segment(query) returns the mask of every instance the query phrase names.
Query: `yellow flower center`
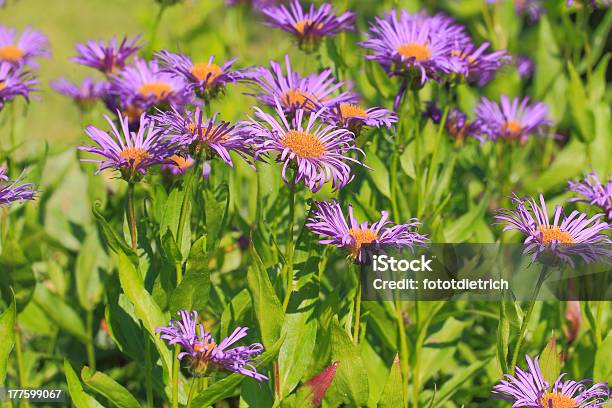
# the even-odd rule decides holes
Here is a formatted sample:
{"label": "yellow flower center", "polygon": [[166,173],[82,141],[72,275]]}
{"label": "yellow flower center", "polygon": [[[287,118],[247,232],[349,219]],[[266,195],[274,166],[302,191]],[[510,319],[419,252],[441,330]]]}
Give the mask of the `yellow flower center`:
{"label": "yellow flower center", "polygon": [[312,95],[307,94],[297,89],[290,89],[281,96],[281,101],[286,107],[297,106],[307,109],[312,109],[315,107],[313,103],[318,101],[317,98]]}
{"label": "yellow flower center", "polygon": [[356,229],[349,229],[349,233],[353,238],[355,242],[354,247],[350,249],[356,257],[359,253],[363,244],[368,244],[374,242],[378,237],[376,233],[369,228],[364,229],[360,228]]}
{"label": "yellow flower center", "polygon": [[415,42],[406,44],[400,46],[397,50],[401,55],[407,58],[413,58],[419,62],[429,60],[431,57],[431,52],[426,44],[414,43]]}
{"label": "yellow flower center", "polygon": [[4,82],[5,81],[0,81],[0,90],[4,89],[6,86]]}
{"label": "yellow flower center", "polygon": [[191,74],[193,74],[198,80],[203,81],[208,79],[209,82],[212,82],[217,76],[221,75],[222,71],[221,67],[215,64],[203,63],[199,63],[193,65],[190,69]]}
{"label": "yellow flower center", "polygon": [[508,120],[504,125],[504,130],[513,135],[515,135],[520,134],[522,130],[522,126],[518,121],[514,120]]}
{"label": "yellow flower center", "polygon": [[141,162],[145,160],[151,156],[147,151],[141,148],[137,147],[126,147],[120,152],[120,157],[125,159],[129,161],[132,167],[132,168],[136,168]]}
{"label": "yellow flower center", "polygon": [[[310,19],[304,19],[299,21],[298,21],[294,24],[294,28],[303,36],[307,27],[312,27],[314,22]],[[314,26],[316,29],[320,29],[323,27],[323,23],[319,23]]]}
{"label": "yellow flower center", "polygon": [[326,148],[322,141],[313,135],[307,132],[295,130],[291,130],[283,136],[285,137],[281,139],[281,144],[285,147],[289,149],[300,158],[319,158],[326,153]]}
{"label": "yellow flower center", "polygon": [[14,45],[8,45],[6,46],[0,47],[0,60],[3,60],[13,62],[17,62],[21,59],[24,54],[24,51],[18,47]]}
{"label": "yellow flower center", "polygon": [[568,396],[557,393],[552,392],[548,392],[540,398],[540,404],[542,408],[577,408],[578,406],[577,402],[572,398]]}
{"label": "yellow flower center", "polygon": [[169,84],[164,82],[157,81],[155,82],[151,82],[145,83],[138,88],[139,93],[144,96],[154,96],[159,101],[164,99],[172,92],[172,88]]}
{"label": "yellow flower center", "polygon": [[539,229],[541,233],[541,239],[544,244],[548,244],[554,241],[557,241],[563,244],[571,244],[575,243],[575,241],[571,234],[565,231],[562,231],[559,227],[555,226],[547,226],[541,225]]}
{"label": "yellow flower center", "polygon": [[366,111],[360,107],[356,105],[350,104],[345,104],[340,104],[340,109],[342,117],[346,118],[347,117],[354,117],[367,118],[368,115]]}
{"label": "yellow flower center", "polygon": [[169,159],[174,162],[176,166],[180,168],[181,170],[185,170],[189,168],[193,163],[193,159],[183,157],[178,155],[172,155]]}
{"label": "yellow flower center", "polygon": [[214,341],[211,341],[205,340],[205,344],[195,344],[194,349],[196,352],[201,353],[199,357],[200,358],[205,358],[209,356],[210,355],[217,345]]}

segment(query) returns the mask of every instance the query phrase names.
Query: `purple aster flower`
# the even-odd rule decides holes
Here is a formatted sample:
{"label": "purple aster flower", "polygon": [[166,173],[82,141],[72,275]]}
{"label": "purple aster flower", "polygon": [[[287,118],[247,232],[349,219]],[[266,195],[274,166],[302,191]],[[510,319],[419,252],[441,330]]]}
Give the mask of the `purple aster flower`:
{"label": "purple aster flower", "polygon": [[497,51],[485,55],[485,50],[489,47],[490,43],[486,42],[477,48],[471,43],[461,47],[456,45],[451,52],[453,60],[453,71],[458,74],[463,76],[470,82],[474,82],[483,87],[487,82],[491,80],[496,72],[505,64],[512,60],[505,50]]}
{"label": "purple aster flower", "polygon": [[605,185],[601,183],[597,175],[594,172],[587,175],[585,179],[579,182],[569,182],[568,189],[582,196],[584,198],[574,198],[570,199],[571,202],[580,201],[585,202],[598,207],[606,214],[608,220],[612,220],[612,175],[609,175],[609,178]]}
{"label": "purple aster flower", "polygon": [[161,171],[172,174],[174,176],[180,176],[186,173],[187,170],[193,166],[195,162],[191,156],[187,155],[180,155],[176,154],[168,157],[168,163],[161,165]]}
{"label": "purple aster flower", "polygon": [[601,261],[607,264],[612,256],[611,241],[604,232],[609,229],[609,224],[599,219],[603,214],[599,214],[589,218],[587,214],[573,211],[569,216],[565,216],[562,206],[555,206],[552,223],[550,222],[547,208],[543,195],[540,195],[540,205],[531,197],[520,198],[514,194],[512,200],[516,206],[516,210],[502,209],[497,212],[495,218],[506,225],[503,231],[512,230],[517,230],[526,236],[524,252],[532,255],[532,260],[536,260],[541,255],[553,254],[555,258],[574,266],[571,256],[579,256],[587,262]]}
{"label": "purple aster flower", "polygon": [[367,222],[359,223],[353,213],[353,208],[349,204],[349,212],[348,223],[338,202],[334,201],[328,202],[316,202],[316,207],[312,215],[307,221],[306,226],[313,232],[326,238],[318,243],[335,245],[349,251],[349,257],[363,263],[368,255],[362,249],[362,245],[374,246],[376,248],[382,246],[400,248],[410,248],[424,244],[430,239],[414,231],[421,223],[416,219],[410,219],[404,224],[395,225],[388,220],[388,212],[381,210],[381,219],[371,225]]}
{"label": "purple aster flower", "polygon": [[527,97],[521,100],[517,97],[511,101],[507,96],[502,95],[500,105],[483,97],[476,108],[475,111],[477,118],[477,122],[489,139],[494,140],[500,138],[512,140],[518,140],[522,143],[526,142],[529,136],[534,135],[543,135],[546,129],[551,123],[547,116],[548,112],[548,108],[546,104],[540,102],[530,105]]}
{"label": "purple aster flower", "polygon": [[302,49],[309,51],[313,50],[318,44],[321,38],[335,35],[342,31],[350,31],[354,30],[356,14],[353,12],[346,12],[338,16],[333,12],[332,5],[328,3],[323,3],[319,8],[315,8],[315,4],[310,4],[308,11],[304,12],[299,0],[293,0],[288,8],[284,5],[264,8],[262,12],[268,19],[268,25],[279,28],[292,34],[298,39],[299,44]]}
{"label": "purple aster flower", "polygon": [[272,107],[276,106],[276,101],[279,100],[285,112],[290,113],[300,109],[315,110],[318,105],[329,106],[345,103],[357,103],[358,97],[348,90],[341,90],[345,83],[336,81],[330,69],[326,69],[318,74],[312,74],[302,78],[298,73],[292,70],[288,54],[285,58],[286,74],[284,74],[281,65],[274,61],[270,61],[270,68],[258,67],[245,77],[258,86],[259,92],[251,95],[256,97],[264,104]]}
{"label": "purple aster flower", "polygon": [[120,101],[120,105],[131,120],[155,106],[162,107],[179,107],[189,102],[192,95],[185,86],[185,82],[171,74],[160,69],[157,61],[147,61],[135,58],[134,64],[127,66],[117,75],[112,76],[110,92],[118,97]]}
{"label": "purple aster flower", "polygon": [[47,37],[43,34],[28,27],[24,29],[19,38],[15,29],[3,26],[0,26],[0,62],[8,62],[16,66],[33,65],[35,57],[49,57],[50,53],[48,49],[49,45]]}
{"label": "purple aster flower", "polygon": [[120,171],[125,180],[136,180],[146,174],[148,168],[154,165],[168,163],[171,156],[175,154],[176,148],[166,139],[162,136],[161,129],[155,126],[155,122],[143,114],[140,119],[138,131],[130,131],[128,118],[118,115],[121,123],[121,130],[117,128],[111,118],[104,115],[112,130],[110,134],[92,125],[88,126],[85,131],[96,145],[92,146],[80,146],[78,149],[102,156],[102,159],[82,159],[82,161],[98,163],[99,167],[96,174],[106,169],[112,169]]}
{"label": "purple aster flower", "polygon": [[189,89],[195,92],[201,97],[206,100],[213,98],[222,93],[226,84],[235,82],[243,77],[242,73],[238,70],[232,70],[231,68],[237,58],[231,59],[220,66],[214,63],[214,56],[209,57],[208,62],[194,63],[190,57],[184,55],[171,53],[164,50],[155,55],[161,60],[163,66],[163,70],[183,79]]}
{"label": "purple aster flower", "polygon": [[0,206],[4,205],[9,206],[14,202],[34,199],[36,192],[32,183],[21,183],[22,177],[17,178],[15,181],[11,181],[6,174],[6,169],[4,166],[0,166]]}
{"label": "purple aster flower", "polygon": [[440,16],[434,18],[424,17],[420,15],[412,15],[402,10],[399,14],[394,10],[383,18],[376,18],[374,23],[370,24],[370,37],[359,45],[373,52],[365,58],[377,61],[389,75],[397,75],[408,76],[418,80],[421,85],[430,79],[439,79],[441,75],[451,72],[453,66],[451,58],[451,47],[459,32],[450,30],[455,26],[450,25],[447,19]]}
{"label": "purple aster flower", "polygon": [[230,150],[236,153],[252,166],[253,150],[247,142],[247,137],[242,128],[242,124],[232,126],[229,122],[217,120],[218,113],[211,118],[205,119],[201,110],[198,106],[194,112],[186,111],[180,114],[176,109],[156,115],[155,119],[159,125],[165,128],[165,136],[174,144],[179,146],[195,155],[199,155],[203,148],[205,153],[205,158],[211,158],[216,155],[229,165],[233,166]]}
{"label": "purple aster flower", "polygon": [[156,330],[162,339],[167,340],[169,345],[178,344],[183,351],[178,354],[178,359],[188,358],[193,375],[200,376],[206,375],[208,369],[217,367],[241,374],[259,381],[269,380],[266,376],[257,372],[253,364],[257,362],[255,358],[265,350],[261,343],[254,343],[247,346],[228,347],[247,336],[248,328],[244,327],[238,327],[227,337],[217,344],[211,333],[205,331],[203,325],[198,323],[198,315],[196,311],[182,310],[178,312],[180,320],[171,320],[168,326],[158,327]]}
{"label": "purple aster flower", "polygon": [[[316,192],[327,182],[331,181],[335,190],[342,187],[352,180],[350,162],[362,164],[356,159],[347,155],[352,152],[364,153],[354,145],[353,133],[346,129],[318,123],[318,119],[324,114],[327,108],[310,113],[305,127],[303,123],[305,111],[297,110],[293,121],[289,122],[279,102],[276,108],[277,117],[268,114],[255,107],[255,116],[266,124],[252,120],[250,132],[256,152],[255,157],[274,152],[278,154],[277,160],[283,162],[282,173],[283,180],[291,185],[295,185],[302,181],[311,191]],[[294,168],[294,180],[289,180],[287,176],[287,168]]]}
{"label": "purple aster flower", "polygon": [[331,107],[325,112],[324,117],[327,122],[337,126],[346,128],[355,134],[359,134],[363,126],[376,127],[380,127],[384,126],[390,128],[392,124],[398,122],[398,116],[392,111],[388,109],[380,107],[376,107],[365,109],[356,104],[342,103]]}
{"label": "purple aster flower", "polygon": [[17,96],[21,96],[27,100],[29,100],[29,94],[35,90],[34,86],[38,83],[33,79],[31,73],[24,69],[19,69],[13,65],[5,62],[0,62],[0,111],[7,102],[12,100]]}
{"label": "purple aster flower", "polygon": [[71,60],[80,64],[94,68],[108,75],[113,74],[124,68],[128,58],[139,50],[141,46],[136,44],[141,36],[137,36],[132,39],[124,37],[120,44],[117,43],[117,39],[115,36],[106,43],[102,40],[96,41],[91,40],[84,43],[80,43],[76,45],[77,56],[71,58]]}
{"label": "purple aster flower", "polygon": [[[449,113],[446,119],[444,126],[447,132],[459,142],[463,142],[468,137],[472,137],[477,139],[482,142],[484,141],[482,137],[482,132],[478,124],[469,120],[468,116],[458,108],[453,108]],[[425,111],[423,113],[424,116],[429,118],[436,124],[441,124],[443,113],[434,102],[427,102]]]}
{"label": "purple aster flower", "polygon": [[535,69],[535,64],[533,60],[527,57],[518,55],[515,59],[515,64],[517,71],[522,78],[528,78],[532,76]]}
{"label": "purple aster flower", "polygon": [[108,83],[104,82],[98,82],[90,78],[85,78],[80,85],[75,84],[65,78],[60,78],[50,83],[51,87],[57,92],[73,99],[79,107],[86,109],[90,108],[93,103],[106,95],[108,87]]}
{"label": "purple aster flower", "polygon": [[527,369],[523,370],[517,367],[515,377],[506,373],[499,384],[493,387],[493,393],[496,397],[513,403],[513,407],[544,408],[603,408],[603,404],[609,401],[610,393],[607,382],[593,383],[589,380],[576,381],[572,380],[564,380],[565,373],[560,375],[552,386],[544,379],[537,357],[533,360],[526,355]]}
{"label": "purple aster flower", "polygon": [[[538,21],[540,17],[543,12],[543,7],[540,0],[514,0],[515,10],[517,15],[526,15],[528,19],[531,23]],[[491,4],[495,4],[500,2],[500,0],[486,0],[487,3]]]}

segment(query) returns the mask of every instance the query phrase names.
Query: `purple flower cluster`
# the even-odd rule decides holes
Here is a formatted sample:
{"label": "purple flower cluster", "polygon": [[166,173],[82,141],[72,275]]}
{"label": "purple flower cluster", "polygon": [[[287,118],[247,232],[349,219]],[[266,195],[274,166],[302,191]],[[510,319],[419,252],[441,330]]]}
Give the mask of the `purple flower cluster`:
{"label": "purple flower cluster", "polygon": [[307,221],[306,225],[313,233],[326,237],[320,241],[321,244],[332,245],[348,250],[350,258],[358,262],[365,262],[368,257],[368,252],[373,251],[381,247],[408,248],[425,244],[430,240],[426,236],[415,231],[420,223],[417,219],[410,219],[407,223],[396,225],[389,221],[387,211],[382,211],[380,220],[370,225],[366,222],[359,223],[353,213],[353,207],[349,205],[348,224],[344,214],[338,202],[332,201],[330,202],[318,202],[311,218]]}
{"label": "purple flower cluster", "polygon": [[174,145],[179,147],[184,157],[195,156],[202,156],[207,159],[217,156],[230,166],[234,166],[229,152],[235,153],[252,165],[252,157],[254,153],[242,124],[233,125],[228,122],[217,120],[218,113],[211,118],[205,119],[200,108],[196,108],[193,112],[187,110],[181,113],[175,109],[154,116],[154,118],[163,129],[166,138]]}
{"label": "purple flower cluster", "polygon": [[332,5],[328,3],[324,3],[317,8],[312,3],[307,11],[304,11],[299,0],[293,0],[288,7],[284,5],[263,8],[262,12],[268,20],[267,24],[281,29],[292,34],[297,38],[299,47],[307,51],[311,51],[315,49],[323,37],[335,35],[343,31],[353,31],[355,22],[356,14],[350,11],[344,13],[338,16],[333,11]]}
{"label": "purple flower cluster", "polygon": [[119,170],[124,179],[131,181],[141,178],[151,166],[161,164],[168,164],[171,157],[176,153],[176,147],[162,135],[161,129],[155,126],[155,122],[143,114],[140,119],[138,129],[134,131],[130,130],[128,117],[119,115],[120,129],[117,128],[111,117],[105,116],[111,129],[110,133],[94,126],[89,126],[84,130],[96,145],[90,146],[80,146],[78,149],[101,156],[101,159],[82,159],[82,161],[98,163],[99,167],[96,174],[106,169]]}
{"label": "purple flower cluster", "polygon": [[183,80],[189,90],[194,92],[204,100],[208,100],[215,97],[223,91],[226,84],[235,82],[243,78],[242,71],[231,69],[237,58],[234,58],[221,65],[214,64],[214,56],[210,57],[207,62],[202,62],[194,63],[190,57],[180,54],[175,54],[164,50],[156,54],[163,66],[163,70]]}
{"label": "purple flower cluster", "polygon": [[358,102],[357,96],[349,90],[341,90],[346,84],[335,79],[331,69],[326,69],[319,73],[302,77],[297,72],[292,70],[289,56],[285,55],[285,62],[286,74],[280,64],[274,61],[270,61],[270,68],[260,67],[255,68],[245,76],[255,87],[255,93],[251,95],[256,97],[259,101],[265,105],[273,107],[279,102],[286,113],[292,113],[299,109],[314,110],[320,105],[331,106],[345,103],[349,104]]}
{"label": "purple flower cluster", "polygon": [[34,76],[34,69],[38,67],[36,60],[37,57],[50,57],[48,40],[46,36],[28,27],[20,34],[13,28],[0,26],[0,111],[4,105],[19,95],[28,101],[32,92],[36,90],[35,87],[38,82]]}
{"label": "purple flower cluster", "polygon": [[103,40],[95,41],[89,41],[76,45],[77,56],[71,58],[72,61],[95,69],[107,75],[111,75],[116,73],[125,67],[127,60],[140,49],[140,45],[136,45],[141,36],[138,36],[131,39],[124,37],[119,44],[116,37],[111,38],[107,43]]}
{"label": "purple flower cluster", "polygon": [[597,207],[606,214],[608,220],[612,222],[612,175],[609,175],[606,183],[604,184],[600,181],[596,173],[592,172],[585,179],[579,182],[574,182],[570,181],[568,188],[569,190],[582,196],[581,198],[573,198],[569,201],[581,201]]}
{"label": "purple flower cluster", "polygon": [[229,348],[235,343],[247,336],[248,328],[244,327],[238,327],[227,337],[217,344],[211,333],[207,332],[202,324],[198,323],[198,312],[182,310],[178,312],[180,320],[171,320],[168,326],[158,327],[156,330],[162,339],[167,340],[169,345],[179,345],[183,351],[177,355],[179,360],[186,359],[193,374],[197,376],[204,376],[212,369],[219,368],[238,373],[259,381],[269,380],[265,375],[258,373],[254,365],[256,358],[265,350],[261,343],[253,343],[247,346],[240,346]]}
{"label": "purple flower cluster", "polygon": [[86,110],[99,99],[104,97],[108,91],[108,84],[105,82],[100,82],[88,77],[83,80],[80,84],[75,84],[67,79],[65,78],[60,78],[51,82],[50,84],[53,89],[57,92],[72,99],[81,109]]}
{"label": "purple flower cluster", "polygon": [[524,252],[531,255],[533,261],[542,256],[552,255],[554,263],[559,260],[574,266],[573,257],[579,256],[586,262],[610,262],[612,257],[612,242],[604,231],[609,230],[610,226],[607,222],[600,220],[603,214],[599,214],[589,218],[587,214],[576,211],[572,211],[570,215],[566,216],[561,206],[556,206],[551,224],[548,211],[543,195],[540,195],[540,204],[530,197],[520,198],[514,194],[512,200],[516,207],[514,210],[502,209],[497,212],[495,218],[506,225],[503,231],[514,230],[521,232],[525,237],[524,243],[525,245]]}
{"label": "purple flower cluster", "polygon": [[513,403],[513,407],[550,408],[578,407],[583,408],[602,408],[604,403],[609,402],[610,394],[607,382],[600,382],[591,385],[591,380],[564,380],[565,374],[561,374],[552,385],[544,379],[537,357],[533,360],[526,355],[527,369],[523,370],[517,366],[515,376],[506,373],[499,384],[493,387],[493,396]]}
{"label": "purple flower cluster", "polygon": [[[348,163],[360,163],[357,159],[347,155],[352,152],[364,153],[354,145],[354,135],[347,129],[321,123],[319,119],[325,112],[327,108],[323,108],[316,112],[308,113],[300,108],[295,113],[295,117],[289,121],[280,103],[277,99],[276,116],[270,115],[259,108],[255,108],[255,115],[260,121],[252,120],[248,130],[256,152],[256,158],[273,153],[277,155],[276,159],[283,163],[282,172],[283,180],[293,186],[303,181],[306,187],[315,193],[326,183],[330,181],[335,189],[341,188],[350,182],[352,178],[351,169]],[[295,171],[292,178],[288,178],[287,171],[290,167]],[[304,121],[307,114],[308,120]]]}
{"label": "purple flower cluster", "polygon": [[[448,114],[444,124],[444,126],[447,132],[460,143],[464,141],[468,137],[472,137],[484,142],[482,132],[478,123],[470,120],[464,112],[457,108],[453,108]],[[443,119],[443,111],[433,102],[427,102],[425,111],[423,112],[424,116],[430,118],[434,124],[440,124]]]}
{"label": "purple flower cluster", "polygon": [[483,133],[490,140],[504,139],[509,140],[517,140],[523,143],[527,141],[528,137],[532,135],[545,135],[547,127],[552,123],[548,118],[548,109],[547,105],[541,102],[530,104],[528,98],[510,100],[507,96],[503,95],[500,104],[489,100],[483,97],[476,108],[475,111],[477,117],[476,121]]}
{"label": "purple flower cluster", "polygon": [[31,200],[35,198],[36,191],[32,183],[22,183],[22,178],[20,177],[13,181],[10,180],[6,173],[7,172],[6,167],[0,165],[0,206],[9,206],[14,202],[18,201]]}
{"label": "purple flower cluster", "polygon": [[397,11],[393,10],[370,24],[369,38],[359,45],[371,52],[365,57],[379,63],[389,75],[404,77],[411,81],[411,85],[417,87],[432,79],[438,81],[455,76],[484,85],[500,67],[510,61],[506,51],[497,51],[489,54],[485,53],[490,44],[485,43],[478,46],[474,44],[463,26],[458,24],[451,18],[442,14],[430,16],[423,13],[411,14],[404,10]]}

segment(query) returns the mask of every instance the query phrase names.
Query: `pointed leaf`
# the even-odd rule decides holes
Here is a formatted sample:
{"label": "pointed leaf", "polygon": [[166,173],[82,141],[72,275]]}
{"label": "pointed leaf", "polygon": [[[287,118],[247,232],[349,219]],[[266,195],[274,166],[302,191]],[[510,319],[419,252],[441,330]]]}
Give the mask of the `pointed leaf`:
{"label": "pointed leaf", "polygon": [[76,408],[103,408],[103,406],[94,398],[83,390],[82,384],[77,376],[68,360],[64,360],[64,368],[70,399]]}
{"label": "pointed leaf", "polygon": [[400,360],[398,354],[396,354],[391,367],[390,372],[378,405],[379,408],[390,407],[405,407],[403,383],[401,372]]}
{"label": "pointed leaf", "polygon": [[8,359],[14,346],[15,338],[14,336],[16,312],[16,306],[14,300],[8,309],[3,312],[0,316],[0,339],[3,339],[0,343],[0,384],[4,384],[7,370]]}
{"label": "pointed leaf", "polygon": [[85,366],[81,371],[81,377],[83,381],[89,388],[103,396],[117,408],[139,408],[140,404],[132,394],[128,390],[106,374],[98,371],[92,371],[89,367]]}

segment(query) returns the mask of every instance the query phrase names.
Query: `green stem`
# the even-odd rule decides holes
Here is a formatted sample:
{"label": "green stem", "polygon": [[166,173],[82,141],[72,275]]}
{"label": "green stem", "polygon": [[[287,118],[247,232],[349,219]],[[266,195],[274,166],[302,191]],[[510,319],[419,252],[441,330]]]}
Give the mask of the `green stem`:
{"label": "green stem", "polygon": [[131,239],[132,250],[136,251],[137,247],[137,236],[136,221],[134,207],[134,188],[135,184],[129,180],[128,184],[127,201],[127,206]]}
{"label": "green stem", "polygon": [[400,340],[400,365],[402,376],[403,381],[403,385],[402,389],[404,394],[403,399],[406,407],[407,407],[408,395],[407,395],[409,383],[408,382],[408,357],[409,359],[408,350],[408,344],[405,330],[405,326],[399,298],[396,298],[395,303],[396,314],[396,318],[398,323],[398,329]]}
{"label": "green stem", "polygon": [[[17,367],[19,383],[20,388],[27,388],[27,383],[25,367],[23,358],[23,354],[21,332],[17,322],[16,321],[14,329],[15,333],[15,350],[17,362]],[[29,403],[27,399],[23,399],[22,402],[23,407],[27,408],[29,407]]]}
{"label": "green stem", "polygon": [[358,273],[357,276],[357,287],[355,297],[355,315],[353,335],[353,341],[356,346],[359,342],[359,338],[360,322],[362,293],[361,276],[361,267],[357,264],[353,264],[353,269],[357,269]]}
{"label": "green stem", "polygon": [[192,380],[190,388],[188,395],[188,398],[186,408],[190,408],[192,400],[195,383],[198,382],[198,378],[197,377],[193,377]]}
{"label": "green stem", "polygon": [[89,366],[93,372],[96,370],[96,363],[94,343],[93,332],[93,310],[87,310],[86,314],[86,318],[87,336],[88,336],[86,345],[88,361]]}
{"label": "green stem", "polygon": [[152,371],[152,365],[150,353],[150,341],[147,337],[145,340],[145,381],[147,408],[153,408],[154,403],[153,396],[153,386],[151,373]]}
{"label": "green stem", "polygon": [[513,354],[510,367],[509,368],[510,373],[514,373],[515,368],[524,338],[535,304],[538,295],[544,280],[546,273],[546,267],[543,266],[537,283],[533,294],[528,306],[527,312],[522,321],[516,346],[513,352]]}
{"label": "green stem", "polygon": [[445,108],[440,122],[438,131],[431,159],[427,177],[426,188],[428,194],[432,185],[434,172],[434,168],[437,164],[437,160],[440,143],[449,113],[450,107],[450,103],[448,103]]}
{"label": "green stem", "polygon": [[158,30],[163,14],[166,8],[166,4],[160,4],[160,6],[157,14],[153,24],[151,28],[149,43],[147,47],[146,55],[151,57],[154,48]]}
{"label": "green stem", "polygon": [[179,408],[179,383],[178,385],[179,380],[180,360],[178,359],[178,355],[180,352],[180,345],[175,345],[174,351],[174,355],[172,371],[172,408]]}
{"label": "green stem", "polygon": [[[200,166],[202,162],[202,153],[200,153],[190,172],[188,177],[185,182],[185,191],[182,202],[178,225],[176,240],[179,251],[182,251],[184,229],[187,221],[187,216],[191,194],[196,174],[200,171]],[[177,287],[182,279],[182,265],[180,262],[175,265],[176,271]]]}
{"label": "green stem", "polygon": [[289,186],[289,221],[288,234],[285,257],[286,265],[286,291],[283,303],[283,307],[286,312],[290,297],[293,290],[293,267],[294,245],[294,232],[295,204],[295,179],[296,175],[295,174]]}

